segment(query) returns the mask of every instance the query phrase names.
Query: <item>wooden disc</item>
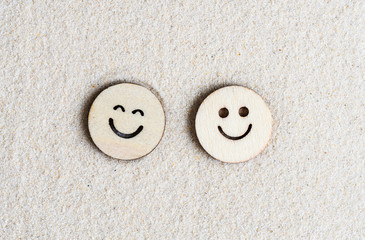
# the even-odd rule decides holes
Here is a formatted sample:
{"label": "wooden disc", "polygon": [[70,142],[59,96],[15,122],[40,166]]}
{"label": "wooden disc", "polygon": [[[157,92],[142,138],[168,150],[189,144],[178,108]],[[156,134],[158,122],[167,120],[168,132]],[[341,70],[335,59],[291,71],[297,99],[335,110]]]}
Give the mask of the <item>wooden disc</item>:
{"label": "wooden disc", "polygon": [[258,94],[251,90],[240,86],[229,86],[217,90],[210,94],[202,103],[199,108],[196,116],[195,125],[197,136],[202,147],[213,157],[224,162],[235,163],[247,161],[260,153],[266,146],[271,136],[272,128],[272,117],[269,109],[262,98]]}
{"label": "wooden disc", "polygon": [[128,160],[136,159],[144,156],[150,153],[158,144],[162,138],[165,126],[165,116],[163,108],[160,102],[154,94],[146,88],[139,85],[127,83],[122,83],[108,88],[101,92],[94,101],[89,111],[88,124],[91,137],[98,148],[106,154],[117,159]]}

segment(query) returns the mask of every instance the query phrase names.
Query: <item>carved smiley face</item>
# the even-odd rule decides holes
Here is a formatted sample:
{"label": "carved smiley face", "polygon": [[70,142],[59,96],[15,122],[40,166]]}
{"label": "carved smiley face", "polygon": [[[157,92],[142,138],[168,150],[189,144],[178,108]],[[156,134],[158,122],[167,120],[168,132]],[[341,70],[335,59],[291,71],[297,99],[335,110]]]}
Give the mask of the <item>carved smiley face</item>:
{"label": "carved smiley face", "polygon": [[[248,126],[247,130],[241,135],[239,136],[231,136],[225,133],[222,127],[218,125],[218,129],[221,134],[226,138],[232,140],[238,140],[242,139],[247,136],[250,132],[252,128],[252,124],[250,123]],[[224,107],[219,110],[219,115],[221,118],[225,118],[228,117],[229,113],[229,111],[228,109]],[[248,115],[249,111],[247,107],[241,107],[238,112],[238,113],[241,117],[245,117]]]}
{"label": "carved smiley face", "polygon": [[270,111],[261,97],[252,90],[239,86],[230,86],[219,89],[208,96],[203,102],[199,108],[196,118],[196,131],[199,141],[204,149],[215,158],[222,161],[234,163],[247,161],[260,153],[265,147],[270,139],[272,127],[272,119]]}
{"label": "carved smiley face", "polygon": [[118,159],[127,160],[137,159],[146,155],[152,151],[158,144],[163,135],[165,123],[165,115],[161,104],[154,94],[144,87],[135,84],[123,83],[108,88],[101,92],[94,101],[90,109],[88,122],[90,134],[96,146],[106,154]]}

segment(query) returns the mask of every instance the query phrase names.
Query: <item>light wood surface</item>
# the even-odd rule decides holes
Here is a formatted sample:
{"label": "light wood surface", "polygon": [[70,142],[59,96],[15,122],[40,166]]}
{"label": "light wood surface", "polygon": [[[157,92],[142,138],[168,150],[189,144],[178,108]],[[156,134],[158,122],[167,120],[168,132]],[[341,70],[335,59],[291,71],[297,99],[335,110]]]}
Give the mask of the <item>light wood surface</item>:
{"label": "light wood surface", "polygon": [[127,83],[122,83],[108,88],[101,92],[94,101],[89,112],[88,124],[91,137],[98,148],[106,154],[115,158],[125,160],[133,160],[144,156],[150,153],[158,144],[162,138],[165,126],[165,116],[163,108],[160,102],[154,94],[143,86]]}
{"label": "light wood surface", "polygon": [[246,161],[258,155],[266,146],[270,138],[272,130],[272,117],[269,109],[262,98],[258,94],[251,90],[240,86],[230,86],[219,89],[212,93],[203,101],[198,110],[195,122],[196,133],[200,143],[205,150],[213,157],[224,162],[236,163]]}

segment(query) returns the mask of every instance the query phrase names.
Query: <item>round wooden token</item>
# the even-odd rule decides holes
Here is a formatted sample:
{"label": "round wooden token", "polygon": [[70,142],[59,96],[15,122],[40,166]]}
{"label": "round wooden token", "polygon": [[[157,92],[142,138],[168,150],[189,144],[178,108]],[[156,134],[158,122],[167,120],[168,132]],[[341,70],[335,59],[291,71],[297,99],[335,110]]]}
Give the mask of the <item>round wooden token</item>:
{"label": "round wooden token", "polygon": [[258,94],[251,90],[240,86],[229,86],[217,90],[212,93],[203,101],[198,110],[195,122],[196,133],[200,143],[205,150],[213,157],[224,162],[235,163],[247,161],[260,153],[266,146],[271,136],[272,128],[272,117],[269,109],[262,98]]}
{"label": "round wooden token", "polygon": [[165,126],[165,116],[163,108],[160,102],[154,94],[146,88],[139,85],[127,83],[122,83],[110,87],[101,92],[94,101],[89,111],[88,124],[91,137],[98,148],[106,154],[112,157],[123,160],[133,160],[144,156],[150,153],[158,144],[162,138]]}

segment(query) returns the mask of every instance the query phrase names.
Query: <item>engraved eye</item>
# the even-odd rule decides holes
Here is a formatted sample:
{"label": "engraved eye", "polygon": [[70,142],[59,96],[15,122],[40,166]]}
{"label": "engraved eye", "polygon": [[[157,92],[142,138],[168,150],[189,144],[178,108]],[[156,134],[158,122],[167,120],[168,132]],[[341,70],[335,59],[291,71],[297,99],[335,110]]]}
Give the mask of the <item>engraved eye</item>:
{"label": "engraved eye", "polygon": [[246,117],[249,113],[249,109],[246,107],[241,107],[239,110],[239,115],[242,117]]}
{"label": "engraved eye", "polygon": [[132,113],[135,114],[138,112],[139,112],[141,116],[144,116],[144,112],[142,110],[138,109],[134,110],[133,109]]}
{"label": "engraved eye", "polygon": [[229,112],[227,108],[221,108],[218,113],[221,118],[226,118],[229,114]]}
{"label": "engraved eye", "polygon": [[121,112],[125,112],[125,111],[124,107],[120,105],[117,105],[112,108],[115,110],[117,110],[119,108],[123,111]]}

